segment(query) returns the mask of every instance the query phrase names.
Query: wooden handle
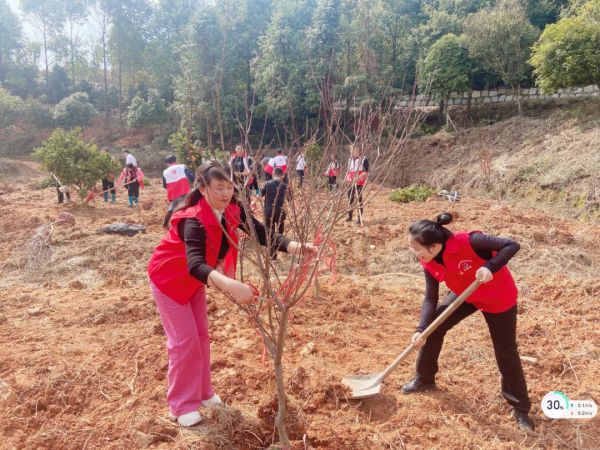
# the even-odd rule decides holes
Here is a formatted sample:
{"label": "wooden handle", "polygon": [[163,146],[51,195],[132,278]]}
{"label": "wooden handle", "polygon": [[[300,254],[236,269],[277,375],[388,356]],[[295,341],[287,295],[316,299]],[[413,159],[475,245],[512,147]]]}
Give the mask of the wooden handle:
{"label": "wooden handle", "polygon": [[[421,337],[425,339],[433,333],[439,326],[443,322],[475,291],[482,282],[475,280],[459,295],[457,299],[448,306],[445,311],[441,314],[421,333]],[[377,380],[379,384],[384,379],[413,351],[416,347],[411,343],[380,375]]]}

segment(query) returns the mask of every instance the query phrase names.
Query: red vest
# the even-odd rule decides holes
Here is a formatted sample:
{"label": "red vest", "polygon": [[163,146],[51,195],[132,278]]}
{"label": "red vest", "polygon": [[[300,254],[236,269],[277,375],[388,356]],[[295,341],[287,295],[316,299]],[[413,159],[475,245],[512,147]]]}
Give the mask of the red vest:
{"label": "red vest", "polygon": [[285,174],[287,170],[287,157],[284,155],[278,155],[273,158],[273,164],[275,168],[279,168],[282,169],[283,173]]}
{"label": "red vest", "polygon": [[[434,259],[428,263],[421,262],[422,266],[439,282],[444,281],[449,289],[457,294],[462,293],[475,279],[475,272],[487,262],[479,257],[470,245],[469,237],[472,232],[460,232],[453,235],[446,243],[445,251],[442,256],[445,265],[438,264]],[[511,274],[506,266],[494,273],[491,281],[481,285],[466,301],[484,312],[497,313],[505,312],[516,304],[518,291]]]}
{"label": "red vest", "polygon": [[272,158],[270,158],[269,163],[263,166],[265,172],[271,175],[273,174],[274,166],[274,159]]}
{"label": "red vest", "polygon": [[[222,239],[222,228],[206,200],[202,199],[198,204],[176,212],[172,217],[169,231],[156,248],[148,264],[148,277],[160,291],[178,303],[186,304],[195,292],[204,287],[203,283],[189,274],[188,269],[184,243],[178,235],[177,228],[179,221],[186,218],[196,218],[204,227],[206,231],[206,263],[212,267],[216,267]],[[234,279],[237,259],[237,228],[240,222],[240,208],[234,204],[230,204],[225,210],[227,233],[230,238],[229,249],[223,262],[226,275]]]}
{"label": "red vest", "polygon": [[171,201],[188,193],[190,189],[189,182],[185,170],[185,165],[181,164],[173,164],[163,171],[163,175],[165,179],[167,192],[168,200]]}
{"label": "red vest", "polygon": [[346,181],[350,182],[354,182],[356,179],[356,185],[360,186],[364,186],[366,182],[366,177],[362,178],[363,174],[367,174],[369,173],[364,171],[364,165],[365,157],[352,158],[352,156],[348,161],[348,171],[346,177]]}

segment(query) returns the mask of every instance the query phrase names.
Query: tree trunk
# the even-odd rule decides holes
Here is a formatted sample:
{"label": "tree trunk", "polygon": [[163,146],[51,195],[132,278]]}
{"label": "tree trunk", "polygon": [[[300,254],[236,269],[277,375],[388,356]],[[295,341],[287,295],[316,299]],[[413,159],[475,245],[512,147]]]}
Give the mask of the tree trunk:
{"label": "tree trunk", "polygon": [[274,362],[275,379],[277,391],[278,405],[278,412],[275,418],[275,424],[277,428],[280,442],[284,448],[290,448],[290,442],[285,425],[286,405],[286,399],[282,361],[285,337],[287,327],[288,311],[284,306],[279,323],[279,327]]}
{"label": "tree trunk", "polygon": [[[103,10],[102,25],[102,37],[103,59],[103,70],[104,92],[105,120],[105,124],[108,128],[109,124],[109,118],[108,95],[108,89],[107,66],[107,60],[106,37],[106,30],[107,26],[106,19],[106,9]],[[104,4],[105,9],[107,4]]]}
{"label": "tree trunk", "polygon": [[444,112],[445,100],[441,99],[439,105],[439,123],[442,124],[444,123]]}
{"label": "tree trunk", "polygon": [[522,105],[521,90],[520,83],[514,87],[514,88],[516,95],[518,109],[518,113],[520,117],[522,114]]}
{"label": "tree trunk", "polygon": [[71,76],[72,86],[75,86],[75,71],[74,54],[75,50],[74,46],[73,31],[73,21],[71,18],[70,23],[70,35],[71,57]]}
{"label": "tree trunk", "polygon": [[45,65],[45,69],[46,95],[48,95],[49,69],[48,65],[47,44],[47,30],[46,21],[44,18],[43,23],[43,43],[44,47]]}
{"label": "tree trunk", "polygon": [[121,39],[119,36],[118,45],[118,67],[119,65],[118,74],[118,90],[119,96],[118,101],[119,117],[119,121],[121,126],[123,125],[122,108],[122,61],[121,46],[122,44]]}

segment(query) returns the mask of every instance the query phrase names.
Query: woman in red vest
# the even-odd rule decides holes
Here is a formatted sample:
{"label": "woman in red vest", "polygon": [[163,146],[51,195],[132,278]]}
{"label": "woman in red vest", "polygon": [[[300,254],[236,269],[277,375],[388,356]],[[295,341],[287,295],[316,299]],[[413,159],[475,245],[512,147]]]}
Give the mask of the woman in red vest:
{"label": "woman in red vest", "polygon": [[267,232],[264,225],[251,216],[247,218],[235,197],[230,167],[217,161],[210,161],[203,164],[196,172],[196,186],[186,198],[184,205],[172,216],[170,229],[153,253],[148,266],[148,273],[152,290],[166,335],[169,362],[167,399],[172,416],[176,417],[180,425],[191,426],[199,423],[202,419],[198,411],[199,406],[208,407],[220,404],[222,400],[213,392],[210,373],[210,345],[206,304],[206,286],[214,287],[226,293],[239,303],[248,304],[256,301],[256,294],[250,286],[234,279],[237,256],[237,228],[249,234],[254,230],[260,244],[273,246],[279,250],[298,255],[305,249],[314,253],[317,249],[311,244],[302,245],[276,233],[267,244]]}
{"label": "woman in red vest", "polygon": [[[452,215],[445,213],[438,216],[436,221],[424,220],[413,223],[409,228],[409,248],[419,259],[424,269],[426,284],[426,293],[421,312],[421,320],[411,341],[420,349],[416,366],[416,377],[402,387],[402,393],[409,394],[435,388],[435,376],[438,370],[438,359],[446,333],[465,318],[478,310],[482,312],[489,328],[498,367],[502,376],[501,387],[502,395],[513,408],[513,414],[520,428],[527,431],[534,431],[534,424],[529,415],[531,405],[516,342],[517,298],[517,287],[506,264],[519,250],[519,244],[513,240],[486,235],[478,231],[453,233],[443,226],[452,222]],[[446,309],[475,279],[484,283],[425,340],[419,336],[430,323]],[[442,280],[452,292],[438,306],[439,284]]]}

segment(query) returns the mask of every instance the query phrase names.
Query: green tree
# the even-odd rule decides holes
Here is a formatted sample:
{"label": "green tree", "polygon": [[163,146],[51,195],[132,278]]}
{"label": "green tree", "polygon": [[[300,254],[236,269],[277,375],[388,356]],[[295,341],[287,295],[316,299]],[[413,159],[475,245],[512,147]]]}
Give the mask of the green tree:
{"label": "green tree", "polygon": [[179,60],[180,49],[185,41],[186,28],[194,14],[196,7],[196,2],[189,0],[159,0],[148,24],[149,31],[148,42],[145,48],[145,59],[154,87],[159,90],[161,96],[170,102],[174,100],[174,92],[175,78],[181,75]]}
{"label": "green tree", "polygon": [[464,25],[464,42],[468,46],[470,58],[482,60],[483,65],[500,76],[503,82],[514,90],[517,100],[519,115],[522,111],[521,100],[521,82],[526,78],[529,69],[528,62],[531,46],[540,32],[528,20],[524,10],[518,1],[507,0],[490,9],[481,10],[468,18]]}
{"label": "green tree", "polygon": [[[559,88],[592,84],[600,84],[600,1],[596,0],[586,4],[576,16],[563,18],[558,23],[547,26],[534,46],[532,52],[531,61],[536,77],[536,82],[543,93],[550,93]],[[595,15],[594,4],[597,5],[599,15]]]}
{"label": "green tree", "polygon": [[13,13],[6,0],[0,0],[0,82],[4,82],[9,64],[14,61],[15,56],[21,47],[22,31],[21,25],[18,17]]}
{"label": "green tree", "polygon": [[5,127],[9,126],[20,116],[24,109],[23,101],[18,97],[11,94],[0,86],[0,127]]}
{"label": "green tree", "polygon": [[62,18],[60,12],[60,4],[59,0],[21,0],[21,6],[24,12],[28,14],[33,20],[33,22],[38,28],[42,34],[45,71],[45,76],[46,86],[48,85],[49,73],[49,60],[48,55],[49,41],[52,36],[56,35],[58,30],[62,27]]}
{"label": "green tree", "polygon": [[50,128],[54,126],[53,112],[53,108],[48,105],[42,103],[38,100],[30,97],[24,101],[24,110],[23,115],[26,121],[39,129],[46,128]]}
{"label": "green tree", "polygon": [[277,3],[270,22],[265,33],[260,37],[260,48],[257,56],[252,62],[252,67],[256,89],[261,96],[271,116],[277,124],[284,128],[284,139],[282,143],[286,147],[289,138],[296,140],[299,136],[299,125],[303,124],[305,118],[308,114],[309,110],[306,100],[315,97],[309,91],[316,88],[305,82],[308,78],[308,64],[302,44],[305,36],[304,32],[311,24],[311,13],[315,8],[314,0],[283,0]]}
{"label": "green tree", "polygon": [[56,64],[53,67],[48,79],[47,93],[48,99],[50,102],[55,104],[59,102],[69,94],[71,82],[64,68]]}
{"label": "green tree", "polygon": [[164,101],[159,96],[158,90],[153,89],[148,90],[148,100],[144,100],[142,96],[138,94],[135,95],[128,109],[127,121],[129,126],[133,128],[136,128],[148,125],[159,124],[165,122],[168,118],[167,110]]}
{"label": "green tree", "polygon": [[59,128],[54,131],[50,137],[39,148],[35,149],[34,157],[39,160],[43,169],[53,174],[65,184],[75,187],[82,199],[86,197],[87,192],[93,188],[97,181],[103,177],[107,172],[119,170],[117,163],[111,159],[109,155],[101,153],[94,142],[85,143],[83,139],[81,129],[75,129],[69,132]]}
{"label": "green tree", "polygon": [[542,30],[548,24],[556,22],[559,18],[562,10],[569,5],[569,0],[528,0],[525,2],[526,12],[532,24]]}
{"label": "green tree", "polygon": [[84,21],[92,3],[92,0],[61,0],[60,5],[60,13],[64,18],[66,25],[65,32],[68,40],[71,78],[73,85],[76,83],[76,68],[75,63],[79,45],[77,33],[77,27]]}
{"label": "green tree", "polygon": [[452,92],[463,92],[469,89],[470,85],[469,81],[469,77],[471,70],[471,64],[469,59],[467,50],[456,35],[452,34],[448,34],[434,43],[424,59],[419,65],[419,87],[422,92],[430,91],[440,102],[440,121],[443,117],[444,105]]}
{"label": "green tree", "polygon": [[140,69],[144,64],[143,56],[146,42],[143,27],[150,20],[151,8],[147,0],[106,0],[112,26],[109,33],[109,54],[111,65],[116,69],[117,75],[119,121],[123,122],[123,92],[127,90],[127,86],[135,87]]}
{"label": "green tree", "polygon": [[77,92],[65,98],[56,105],[53,117],[59,127],[60,126],[70,128],[88,125],[96,112],[94,107],[89,101],[87,94],[81,92]]}

